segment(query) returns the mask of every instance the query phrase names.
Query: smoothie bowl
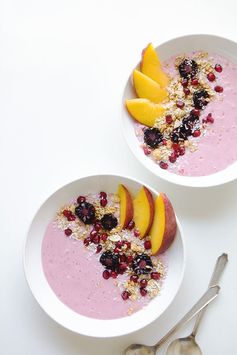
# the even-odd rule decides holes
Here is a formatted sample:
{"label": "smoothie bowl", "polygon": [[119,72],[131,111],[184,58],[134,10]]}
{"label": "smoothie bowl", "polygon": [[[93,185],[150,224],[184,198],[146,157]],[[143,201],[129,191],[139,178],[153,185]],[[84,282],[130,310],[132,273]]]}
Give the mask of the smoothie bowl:
{"label": "smoothie bowl", "polygon": [[109,337],[122,335],[138,330],[158,318],[170,304],[178,291],[183,277],[185,258],[183,239],[180,224],[177,219],[170,200],[166,194],[158,192],[136,180],[115,175],[99,175],[82,178],[65,186],[51,195],[38,211],[29,229],[25,248],[24,261],[26,277],[31,290],[36,299],[49,316],[66,328],[81,334],[98,337]]}
{"label": "smoothie bowl", "polygon": [[233,180],[237,177],[237,100],[237,44],[231,41],[219,37],[206,35],[191,35],[172,40],[161,45],[155,49],[151,43],[142,51],[141,60],[133,72],[126,85],[123,97],[123,109],[122,122],[124,135],[129,146],[141,163],[158,176],[174,183],[182,185],[203,187],[217,185]]}

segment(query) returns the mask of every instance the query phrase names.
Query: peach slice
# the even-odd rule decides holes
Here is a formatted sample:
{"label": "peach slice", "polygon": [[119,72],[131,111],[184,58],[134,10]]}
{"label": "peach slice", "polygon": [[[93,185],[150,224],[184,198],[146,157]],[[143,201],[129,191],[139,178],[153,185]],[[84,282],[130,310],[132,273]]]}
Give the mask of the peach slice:
{"label": "peach slice", "polygon": [[149,233],[151,226],[153,222],[154,214],[154,202],[153,197],[150,191],[144,186],[143,186],[138,193],[133,202],[134,211],[134,215],[133,218],[135,223],[135,227],[139,230],[140,234],[140,238],[144,238]]}
{"label": "peach slice", "polygon": [[150,43],[144,50],[142,54],[141,68],[141,72],[143,73],[155,81],[162,87],[166,87],[168,84],[169,80],[167,75],[162,71],[161,64],[160,60],[152,44]]}
{"label": "peach slice", "polygon": [[168,94],[167,90],[165,88],[161,88],[159,84],[144,74],[138,71],[139,70],[134,70],[133,75],[133,79],[134,87],[138,97],[143,98],[149,99],[151,101],[157,103],[159,103],[163,101],[167,98]]}
{"label": "peach slice", "polygon": [[128,190],[124,185],[120,184],[118,188],[118,194],[120,198],[120,224],[122,229],[127,227],[128,223],[133,219],[133,203],[132,198],[129,191]]}
{"label": "peach slice", "polygon": [[147,99],[144,99],[140,98],[138,99],[134,99],[126,100],[126,106],[128,111],[133,118],[142,124],[149,127],[153,127],[155,123],[158,118],[164,115],[165,109],[162,105],[154,103],[153,103]]}
{"label": "peach slice", "polygon": [[163,193],[160,193],[155,201],[155,211],[154,220],[150,231],[152,255],[160,254],[164,252],[169,248],[172,243],[174,239],[176,234],[177,226],[175,214],[171,203],[167,196]]}

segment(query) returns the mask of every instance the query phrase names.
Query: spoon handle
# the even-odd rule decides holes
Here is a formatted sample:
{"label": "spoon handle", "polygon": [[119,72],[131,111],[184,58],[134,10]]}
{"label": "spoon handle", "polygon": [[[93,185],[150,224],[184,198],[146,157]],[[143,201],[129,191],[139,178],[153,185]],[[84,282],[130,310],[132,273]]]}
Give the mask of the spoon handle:
{"label": "spoon handle", "polygon": [[213,286],[215,287],[210,287],[203,295],[195,305],[191,308],[189,312],[187,312],[185,316],[167,333],[155,346],[156,349],[162,345],[169,337],[190,320],[201,310],[208,304],[213,300],[214,300],[218,293],[221,287],[217,286]]}
{"label": "spoon handle", "polygon": [[[209,288],[218,284],[221,276],[223,272],[225,267],[228,260],[228,255],[225,253],[224,253],[218,257],[211,279],[209,283]],[[192,330],[191,336],[195,337],[197,333],[198,328],[205,311],[205,309],[203,309],[198,315],[196,321],[194,325],[193,332]]]}

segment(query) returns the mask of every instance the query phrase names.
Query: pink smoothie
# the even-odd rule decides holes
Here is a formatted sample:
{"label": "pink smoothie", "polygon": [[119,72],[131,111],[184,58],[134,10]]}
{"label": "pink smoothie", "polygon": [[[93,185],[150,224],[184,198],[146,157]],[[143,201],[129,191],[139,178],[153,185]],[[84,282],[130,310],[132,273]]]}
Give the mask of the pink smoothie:
{"label": "pink smoothie", "polygon": [[[186,149],[186,154],[179,157],[175,163],[168,166],[168,171],[181,175],[188,176],[203,176],[215,173],[227,167],[237,161],[237,65],[224,57],[216,54],[209,53],[208,58],[213,64],[221,64],[223,71],[220,73],[214,71],[217,79],[213,82],[208,82],[211,88],[217,85],[223,86],[223,93],[216,93],[215,97],[201,112],[200,121],[207,116],[211,112],[214,119],[214,123],[206,126],[204,134],[197,138],[190,137],[189,140],[197,145],[197,150],[192,152]],[[164,63],[164,67],[169,74],[174,77],[178,75],[174,65],[175,57],[172,57]],[[137,133],[141,129],[141,125],[136,125]],[[187,56],[192,58],[193,53],[188,53]]]}

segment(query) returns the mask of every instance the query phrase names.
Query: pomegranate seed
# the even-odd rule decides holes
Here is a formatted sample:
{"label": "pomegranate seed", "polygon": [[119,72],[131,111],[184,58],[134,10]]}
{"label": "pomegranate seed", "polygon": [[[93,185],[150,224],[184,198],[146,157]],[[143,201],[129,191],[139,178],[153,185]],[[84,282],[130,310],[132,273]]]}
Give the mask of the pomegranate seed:
{"label": "pomegranate seed", "polygon": [[211,82],[215,81],[216,78],[214,73],[210,72],[212,73],[208,73],[207,75],[207,79]]}
{"label": "pomegranate seed", "polygon": [[111,277],[113,278],[117,278],[118,275],[117,272],[113,271],[111,273]]}
{"label": "pomegranate seed", "polygon": [[173,121],[172,116],[170,115],[168,115],[165,117],[166,121],[167,124],[171,124]]}
{"label": "pomegranate seed", "polygon": [[147,285],[147,280],[146,279],[142,279],[140,282],[140,286],[143,288],[145,288]]}
{"label": "pomegranate seed", "polygon": [[166,146],[167,144],[167,143],[166,139],[163,139],[162,142],[162,144]]}
{"label": "pomegranate seed", "polygon": [[90,233],[90,237],[92,238],[97,235],[97,231],[93,229]]}
{"label": "pomegranate seed", "polygon": [[114,253],[119,253],[120,251],[120,249],[116,247],[114,250]]}
{"label": "pomegranate seed", "polygon": [[121,295],[121,296],[123,300],[127,300],[129,298],[130,294],[128,291],[123,291]]}
{"label": "pomegranate seed", "polygon": [[191,114],[198,117],[200,116],[200,110],[194,108],[194,109],[191,110]]}
{"label": "pomegranate seed", "polygon": [[72,214],[67,217],[68,221],[74,221],[76,218],[76,216]]}
{"label": "pomegranate seed", "polygon": [[67,228],[67,230],[66,228],[64,232],[66,236],[70,236],[72,234],[72,230],[69,228]]}
{"label": "pomegranate seed", "polygon": [[179,100],[177,101],[176,102],[176,106],[181,109],[185,106],[184,102],[180,100]]}
{"label": "pomegranate seed", "polygon": [[73,213],[69,210],[63,210],[63,215],[67,218]]}
{"label": "pomegranate seed", "polygon": [[123,246],[123,242],[122,241],[118,241],[117,243],[116,241],[116,247],[121,248]]}
{"label": "pomegranate seed", "polygon": [[132,220],[128,223],[127,228],[127,229],[132,230],[135,226],[135,222]]}
{"label": "pomegranate seed", "polygon": [[107,199],[106,198],[102,198],[100,201],[100,205],[103,207],[105,207],[107,204]]}
{"label": "pomegranate seed", "polygon": [[143,150],[145,155],[149,155],[151,153],[151,149],[145,146],[144,145]]}
{"label": "pomegranate seed", "polygon": [[127,263],[129,264],[133,262],[133,257],[130,255],[128,255],[127,258]]}
{"label": "pomegranate seed", "polygon": [[151,249],[151,241],[148,240],[144,242],[144,247],[146,250]]}
{"label": "pomegranate seed", "polygon": [[92,240],[93,243],[95,244],[99,244],[100,240],[100,236],[98,234],[94,236]]}
{"label": "pomegranate seed", "polygon": [[126,245],[127,249],[130,249],[131,247],[131,242],[127,241],[126,242],[125,240],[124,245]]}
{"label": "pomegranate seed", "polygon": [[99,244],[96,249],[96,253],[100,253],[101,249],[102,251],[102,246],[103,245]]}
{"label": "pomegranate seed", "polygon": [[104,279],[109,279],[110,277],[110,272],[108,270],[104,270],[102,275]]}
{"label": "pomegranate seed", "polygon": [[221,70],[223,70],[221,65],[220,64],[216,64],[215,66],[215,70],[220,73],[223,71]]}
{"label": "pomegranate seed", "polygon": [[192,135],[194,136],[192,137],[199,137],[201,133],[201,131],[199,130],[195,130]]}
{"label": "pomegranate seed", "polygon": [[79,204],[85,202],[86,200],[85,196],[79,196],[77,199],[77,203]]}
{"label": "pomegranate seed", "polygon": [[190,90],[188,88],[184,88],[183,91],[186,97],[187,96],[190,94]]}
{"label": "pomegranate seed", "polygon": [[175,163],[175,162],[177,158],[175,152],[171,153],[171,155],[169,156],[169,160],[171,163]]}
{"label": "pomegranate seed", "polygon": [[119,269],[122,271],[125,271],[127,268],[127,263],[123,262],[122,261],[119,265]]}
{"label": "pomegranate seed", "polygon": [[141,287],[140,290],[141,297],[142,295],[143,297],[146,296],[147,292],[147,290],[146,289]]}
{"label": "pomegranate seed", "polygon": [[202,121],[203,124],[206,124],[207,123],[207,119],[203,118]]}
{"label": "pomegranate seed", "polygon": [[180,147],[178,143],[173,143],[172,146],[173,150],[175,151],[179,150]]}
{"label": "pomegranate seed", "polygon": [[159,274],[161,273],[156,272],[152,272],[151,274],[151,278],[155,280],[159,280],[161,275]]}
{"label": "pomegranate seed", "polygon": [[211,113],[209,113],[206,118],[206,122],[209,123],[214,123],[214,118],[213,118]]}
{"label": "pomegranate seed", "polygon": [[104,242],[106,242],[106,241],[108,237],[109,236],[105,233],[104,232],[101,236],[101,240]]}
{"label": "pomegranate seed", "polygon": [[132,282],[136,283],[138,282],[138,276],[136,275],[131,275],[130,280],[130,281],[134,281]]}
{"label": "pomegranate seed", "polygon": [[134,231],[134,235],[135,237],[139,237],[140,235],[140,234],[139,230],[135,229]]}
{"label": "pomegranate seed", "polygon": [[181,156],[185,154],[185,147],[183,146],[181,146],[179,150],[179,155]]}
{"label": "pomegranate seed", "polygon": [[199,83],[198,78],[197,80],[196,78],[192,80],[191,83],[193,86],[197,86]]}
{"label": "pomegranate seed", "polygon": [[91,243],[91,239],[92,238],[88,237],[83,240],[85,241],[83,241],[85,246],[87,246]]}
{"label": "pomegranate seed", "polygon": [[103,191],[101,191],[99,195],[100,197],[100,199],[106,199],[107,198],[107,194]]}
{"label": "pomegranate seed", "polygon": [[219,93],[222,93],[223,91],[223,87],[218,85],[214,87],[214,90]]}
{"label": "pomegranate seed", "polygon": [[95,231],[99,232],[98,231],[102,228],[102,225],[98,222],[96,223],[95,223],[94,227]]}
{"label": "pomegranate seed", "polygon": [[121,255],[120,256],[120,262],[126,262],[127,260],[127,258],[125,254]]}
{"label": "pomegranate seed", "polygon": [[161,167],[159,168],[166,169],[168,168],[168,164],[165,162],[164,161],[160,161],[159,166]]}
{"label": "pomegranate seed", "polygon": [[184,79],[181,81],[181,85],[185,88],[187,88],[188,84],[188,79]]}

